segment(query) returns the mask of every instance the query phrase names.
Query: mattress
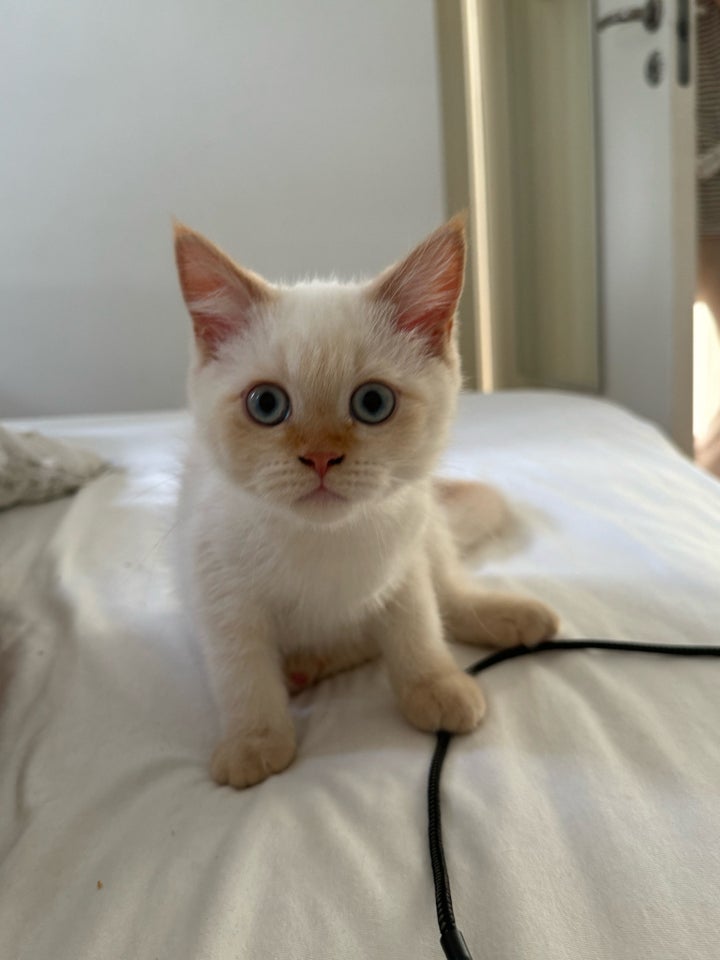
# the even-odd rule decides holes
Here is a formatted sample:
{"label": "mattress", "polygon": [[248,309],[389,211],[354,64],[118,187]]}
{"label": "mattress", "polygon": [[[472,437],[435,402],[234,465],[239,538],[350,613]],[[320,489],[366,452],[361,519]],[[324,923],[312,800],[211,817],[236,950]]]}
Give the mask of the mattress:
{"label": "mattress", "polygon": [[[244,793],[218,787],[208,777],[208,758],[219,729],[197,644],[174,591],[170,548],[180,463],[189,425],[186,413],[33,421],[31,427],[93,449],[119,466],[70,498],[0,513],[0,956],[5,960],[433,960],[440,957],[426,835],[425,786],[434,739],[413,729],[401,718],[380,664],[369,664],[302,693],[292,703],[299,734],[299,757],[287,771]],[[481,677],[490,708],[479,731],[453,741],[443,780],[444,833],[458,921],[475,959],[511,960],[716,960],[720,953],[720,663],[631,654],[562,651],[499,665]],[[516,392],[463,396],[444,472],[495,483],[512,502],[513,524],[476,559],[477,573],[487,585],[537,595],[560,611],[563,636],[700,644],[720,643],[720,483],[689,463],[651,425],[604,401],[566,394]],[[457,646],[456,658],[466,666],[483,652]]]}

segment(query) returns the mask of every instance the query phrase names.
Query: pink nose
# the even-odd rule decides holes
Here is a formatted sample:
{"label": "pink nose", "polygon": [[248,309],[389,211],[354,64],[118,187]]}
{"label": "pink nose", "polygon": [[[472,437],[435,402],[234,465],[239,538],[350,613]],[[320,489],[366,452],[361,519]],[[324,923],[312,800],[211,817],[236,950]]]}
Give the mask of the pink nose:
{"label": "pink nose", "polygon": [[312,467],[322,479],[332,465],[340,464],[344,460],[344,456],[334,452],[320,451],[318,452],[310,452],[298,458],[302,464]]}

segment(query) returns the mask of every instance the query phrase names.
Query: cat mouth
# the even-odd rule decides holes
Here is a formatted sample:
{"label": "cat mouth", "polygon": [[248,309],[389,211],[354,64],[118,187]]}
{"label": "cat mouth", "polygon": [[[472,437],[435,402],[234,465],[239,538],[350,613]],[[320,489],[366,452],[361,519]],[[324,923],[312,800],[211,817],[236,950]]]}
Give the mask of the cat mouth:
{"label": "cat mouth", "polygon": [[298,498],[298,503],[329,504],[333,503],[346,502],[347,498],[337,493],[322,485],[321,485],[308,493]]}

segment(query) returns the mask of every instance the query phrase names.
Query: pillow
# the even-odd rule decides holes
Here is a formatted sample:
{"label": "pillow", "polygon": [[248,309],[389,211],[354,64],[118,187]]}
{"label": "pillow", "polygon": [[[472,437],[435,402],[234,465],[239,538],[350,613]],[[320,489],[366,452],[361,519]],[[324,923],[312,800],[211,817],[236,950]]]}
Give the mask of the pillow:
{"label": "pillow", "polygon": [[73,492],[90,479],[107,469],[109,465],[95,454],[36,433],[14,433],[0,426],[0,509],[24,503],[38,502],[61,497]]}

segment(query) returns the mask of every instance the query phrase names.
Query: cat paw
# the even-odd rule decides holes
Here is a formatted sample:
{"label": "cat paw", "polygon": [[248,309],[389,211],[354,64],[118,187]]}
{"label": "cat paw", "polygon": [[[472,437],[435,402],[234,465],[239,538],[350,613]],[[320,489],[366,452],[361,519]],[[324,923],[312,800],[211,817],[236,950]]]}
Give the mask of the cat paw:
{"label": "cat paw", "polygon": [[235,734],[224,739],[216,747],[211,760],[211,774],[216,783],[240,789],[254,785],[287,768],[294,758],[296,750],[295,736],[292,724],[279,728],[268,728]]}
{"label": "cat paw", "polygon": [[505,647],[518,645],[531,646],[553,637],[559,629],[559,618],[552,610],[541,602],[529,599],[513,599],[507,612],[497,617],[490,625],[491,645]]}
{"label": "cat paw", "polygon": [[467,733],[478,726],[485,712],[485,700],[475,680],[459,670],[455,672],[429,675],[415,682],[400,694],[401,708],[407,720],[420,730],[431,732],[442,730],[454,733]]}
{"label": "cat paw", "polygon": [[464,602],[456,604],[448,619],[449,630],[455,640],[461,642],[503,648],[519,645],[532,646],[555,635],[559,627],[559,619],[551,609],[542,603],[533,599],[513,596],[481,594],[465,598]]}

